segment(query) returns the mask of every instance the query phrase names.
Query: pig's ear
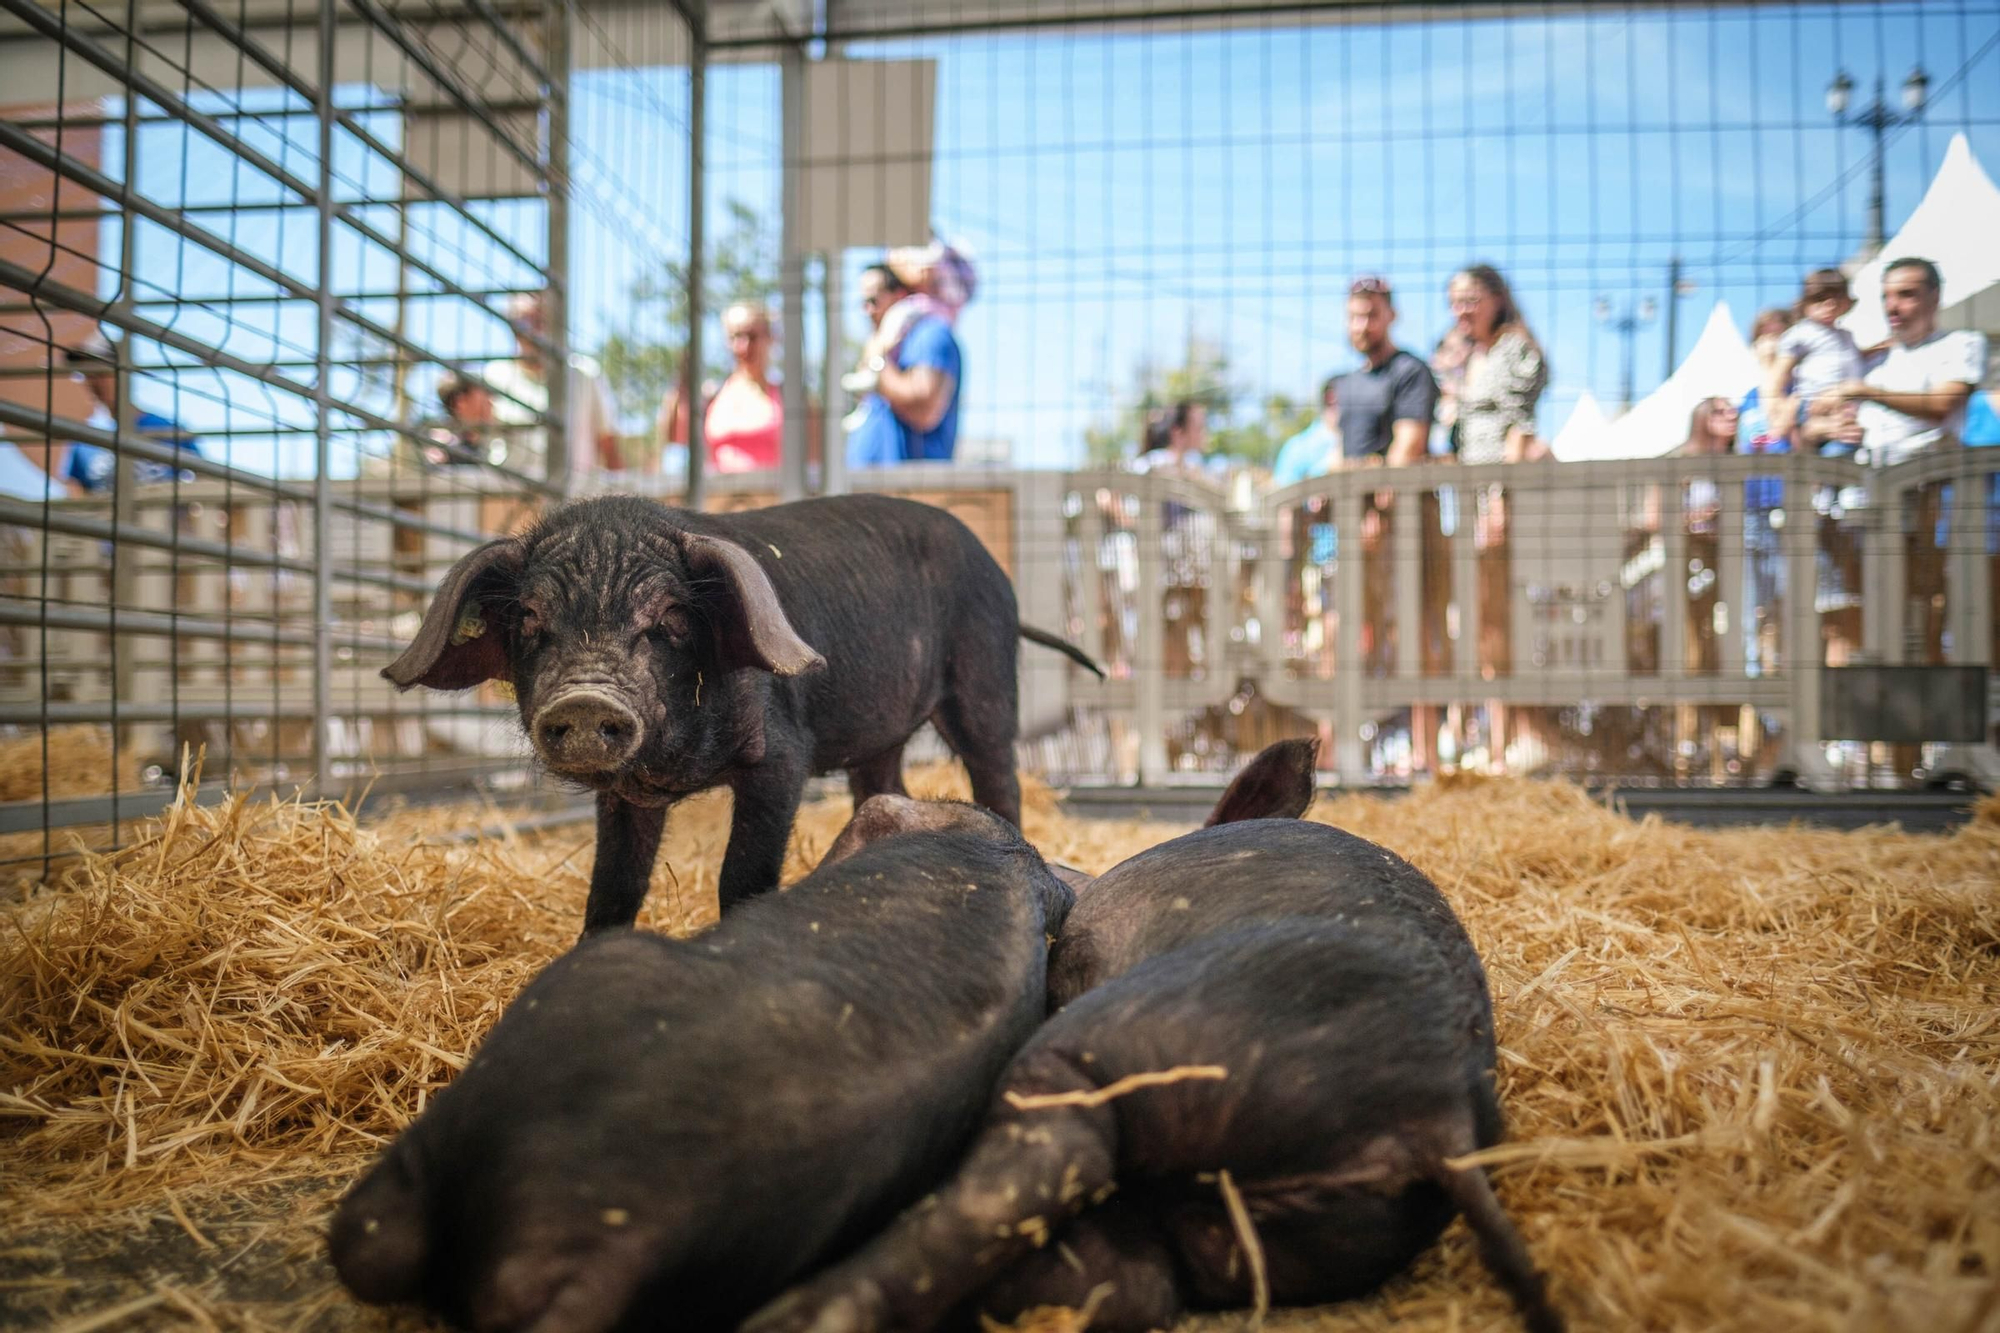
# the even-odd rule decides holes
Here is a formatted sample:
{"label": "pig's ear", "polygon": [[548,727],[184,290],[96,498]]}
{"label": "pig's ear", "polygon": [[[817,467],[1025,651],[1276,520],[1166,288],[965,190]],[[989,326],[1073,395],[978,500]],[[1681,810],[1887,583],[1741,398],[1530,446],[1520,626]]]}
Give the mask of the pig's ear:
{"label": "pig's ear", "polygon": [[1071,867],[1050,861],[1046,863],[1048,868],[1055,877],[1074,891],[1080,893],[1088,889],[1096,877]]}
{"label": "pig's ear", "polygon": [[821,867],[838,864],[874,841],[901,833],[931,830],[947,826],[950,822],[949,810],[901,795],[881,794],[869,798],[859,806],[820,862]]}
{"label": "pig's ear", "polygon": [[684,548],[690,571],[698,577],[716,580],[720,588],[710,599],[713,622],[724,661],[732,667],[755,667],[779,676],[793,676],[825,667],[825,659],[798,636],[786,615],[770,579],[749,552],[734,542],[688,533]]}
{"label": "pig's ear", "polygon": [[504,592],[520,573],[525,561],[525,549],[518,539],[494,540],[462,557],[446,575],[411,645],[381,674],[403,690],[419,684],[439,690],[462,689],[507,676],[508,664],[501,628],[483,612],[483,599]]}
{"label": "pig's ear", "polygon": [[1279,741],[1261,751],[1233,780],[1206,821],[1207,826],[1260,818],[1297,818],[1303,815],[1313,802],[1318,741],[1316,737]]}

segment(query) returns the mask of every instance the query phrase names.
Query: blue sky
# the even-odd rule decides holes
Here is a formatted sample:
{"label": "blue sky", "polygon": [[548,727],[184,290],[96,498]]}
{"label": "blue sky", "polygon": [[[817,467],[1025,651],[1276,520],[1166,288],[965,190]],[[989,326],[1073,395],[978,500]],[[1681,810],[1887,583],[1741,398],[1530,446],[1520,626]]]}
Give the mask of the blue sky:
{"label": "blue sky", "polygon": [[[1108,415],[1141,360],[1172,360],[1189,332],[1223,345],[1254,390],[1308,397],[1324,375],[1355,363],[1344,339],[1342,294],[1352,272],[1384,272],[1397,283],[1404,344],[1426,351],[1447,324],[1442,288],[1456,265],[1483,258],[1505,270],[1550,353],[1556,376],[1542,416],[1552,431],[1586,386],[1609,403],[1619,395],[1618,341],[1592,317],[1594,298],[1664,297],[1668,262],[1679,254],[1697,290],[1682,299],[1678,346],[1684,353],[1718,296],[1746,323],[1758,306],[1791,299],[1803,271],[1852,254],[1865,226],[1867,136],[1834,125],[1823,108],[1825,83],[1843,65],[1865,88],[1883,72],[1893,95],[1914,63],[1928,68],[1935,96],[1925,120],[1890,144],[1888,176],[1890,231],[1915,203],[1955,129],[2000,173],[2000,6],[1899,5],[1778,8],[1302,28],[1282,22],[1229,34],[1172,26],[1111,34],[992,35],[881,46],[865,54],[939,61],[934,212],[941,230],[967,239],[982,258],[982,291],[961,326],[968,368],[965,431],[1014,439],[1017,458],[1048,466],[1071,462],[1085,426]],[[716,79],[710,122],[741,138],[710,147],[760,203],[758,164],[774,168],[776,76],[744,69]],[[1636,338],[1637,391],[1642,395],[1665,371],[1664,319]]]}
{"label": "blue sky", "polygon": [[[1591,315],[1595,298],[1663,297],[1668,261],[1678,254],[1697,289],[1681,300],[1681,351],[1721,296],[1745,325],[1758,306],[1789,300],[1803,271],[1851,254],[1865,225],[1867,135],[1833,125],[1823,106],[1826,81],[1845,66],[1867,94],[1879,73],[1896,87],[1919,61],[1932,77],[1932,107],[1888,149],[1889,230],[1912,208],[1955,131],[2000,175],[2000,2],[1857,4],[1623,12],[1602,5],[1586,16],[1305,27],[1284,19],[1226,32],[1185,25],[980,35],[853,48],[850,58],[934,58],[938,71],[933,213],[937,226],[978,253],[983,288],[960,325],[967,369],[962,431],[1012,441],[1018,462],[1055,467],[1076,459],[1085,427],[1107,420],[1128,396],[1138,362],[1175,360],[1190,333],[1227,349],[1251,400],[1271,391],[1307,398],[1324,375],[1355,363],[1344,341],[1343,291],[1352,272],[1385,272],[1400,291],[1400,341],[1423,353],[1446,327],[1443,286],[1454,267],[1477,258],[1501,266],[1550,352],[1555,377],[1541,417],[1552,432],[1585,387],[1609,403],[1618,398],[1619,344]],[[572,334],[586,350],[632,316],[630,282],[686,242],[686,71],[660,66],[593,70],[577,76],[572,95],[578,201],[572,210]],[[778,84],[774,66],[754,63],[711,67],[707,182],[715,230],[728,199],[778,218]],[[167,202],[279,197],[194,138],[165,129],[148,132],[193,147],[145,154],[141,184]],[[434,208],[411,210],[412,244],[468,283],[504,286],[521,268],[465,222]],[[252,358],[311,345],[311,308],[285,304],[180,318]],[[504,352],[505,329],[453,300],[414,303],[411,336],[452,358]],[[208,221],[297,272],[313,269],[311,215],[290,209]],[[163,231],[142,229],[142,271],[161,284],[245,294],[257,285],[198,258]],[[206,373],[182,376],[182,417],[206,425],[228,412],[292,421],[299,407]],[[343,286],[391,291],[395,264],[343,229],[334,261]],[[335,166],[352,196],[385,186],[385,166],[342,137]],[[506,202],[483,212],[532,257],[539,252],[539,207]],[[303,175],[312,171],[310,122],[256,130]],[[1664,319],[1636,336],[1637,391],[1643,394],[1665,371]],[[241,463],[296,470],[301,456],[242,441]],[[384,111],[369,124],[394,142],[399,118]],[[394,303],[380,297],[356,302],[387,323]],[[874,255],[859,248],[842,257],[850,277]],[[396,210],[378,205],[368,215],[391,231]]]}

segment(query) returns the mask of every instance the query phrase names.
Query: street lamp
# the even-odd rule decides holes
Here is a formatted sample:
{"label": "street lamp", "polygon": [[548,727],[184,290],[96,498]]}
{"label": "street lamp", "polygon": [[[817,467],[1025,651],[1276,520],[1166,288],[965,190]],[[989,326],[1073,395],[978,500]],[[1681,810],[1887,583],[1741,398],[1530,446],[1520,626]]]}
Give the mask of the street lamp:
{"label": "street lamp", "polygon": [[1620,336],[1622,341],[1621,410],[1629,410],[1633,402],[1634,388],[1634,341],[1637,330],[1651,323],[1657,313],[1657,304],[1650,296],[1641,298],[1635,306],[1621,314],[1617,311],[1609,297],[1599,296],[1592,309],[1597,320]]}
{"label": "street lamp", "polygon": [[1827,88],[1826,105],[1837,124],[1867,128],[1872,134],[1872,179],[1867,246],[1871,254],[1880,250],[1886,240],[1884,228],[1884,157],[1886,132],[1919,119],[1926,105],[1930,79],[1919,65],[1906,78],[1901,88],[1903,111],[1894,110],[1886,101],[1883,80],[1878,74],[1871,104],[1849,110],[1855,83],[1845,70],[1839,70]]}

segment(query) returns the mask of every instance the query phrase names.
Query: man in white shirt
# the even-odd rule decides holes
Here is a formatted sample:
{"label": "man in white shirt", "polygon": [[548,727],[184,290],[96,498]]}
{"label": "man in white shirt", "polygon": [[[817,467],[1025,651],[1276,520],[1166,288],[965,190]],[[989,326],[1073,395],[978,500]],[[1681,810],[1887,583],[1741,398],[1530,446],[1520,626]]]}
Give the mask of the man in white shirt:
{"label": "man in white shirt", "polygon": [[1986,338],[1972,331],[1941,331],[1936,327],[1942,283],[1937,267],[1926,259],[1906,258],[1892,262],[1883,274],[1882,302],[1892,339],[1885,353],[1860,380],[1842,383],[1830,395],[1857,405],[1856,418],[1869,459],[1878,465],[1895,464],[1935,446],[1958,443],[1964,426],[1966,406],[1986,367]]}
{"label": "man in white shirt", "polygon": [[[532,433],[517,428],[535,425],[548,406],[547,387],[537,338],[545,336],[543,306],[539,294],[521,294],[510,301],[508,313],[517,337],[517,357],[490,361],[482,368],[481,377],[493,391],[495,418],[505,426],[510,440],[522,441]],[[626,467],[619,450],[614,411],[602,371],[592,358],[572,353],[567,388],[567,418],[568,468],[573,471],[596,469],[618,471]],[[531,449],[535,459],[526,463],[517,456],[509,459],[510,465],[527,470],[544,461],[541,449]]]}

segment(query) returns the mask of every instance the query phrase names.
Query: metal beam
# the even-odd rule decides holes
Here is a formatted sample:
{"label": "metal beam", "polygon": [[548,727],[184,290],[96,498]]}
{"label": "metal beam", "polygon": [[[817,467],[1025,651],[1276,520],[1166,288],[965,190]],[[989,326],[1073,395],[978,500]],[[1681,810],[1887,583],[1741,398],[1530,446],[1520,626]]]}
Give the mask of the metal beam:
{"label": "metal beam", "polygon": [[[86,423],[37,411],[0,397],[0,424],[9,424],[47,438],[86,443],[250,489],[269,499],[311,504],[315,499],[311,489],[231,466],[128,433],[101,430]],[[490,540],[492,534],[437,523],[400,509],[336,497],[335,509],[407,530],[474,545]],[[474,498],[485,492],[452,492],[436,498]]]}
{"label": "metal beam", "polygon": [[[223,620],[166,612],[51,603],[40,599],[0,594],[0,624],[129,635],[313,647],[321,628],[293,629],[243,619]],[[339,631],[329,624],[324,629],[328,643],[360,650],[392,654],[401,652],[407,645],[399,638]]]}
{"label": "metal beam", "polygon": [[[50,172],[64,176],[96,194],[119,198],[122,208],[175,233],[302,300],[318,301],[316,289],[173,211],[132,192],[88,164],[60,152],[39,139],[0,120],[0,148],[9,149]],[[409,361],[447,364],[441,357],[336,299],[334,308],[338,317],[406,353]],[[458,372],[495,395],[533,413],[534,406],[475,375]],[[493,464],[480,464],[523,484],[535,484],[533,479]],[[420,439],[413,431],[397,427],[407,438]],[[252,302],[259,298],[235,298]]]}
{"label": "metal beam", "polygon": [[[1244,3],[1161,4],[1156,0],[1134,0],[1130,5],[1102,4],[1089,8],[1062,7],[1027,0],[999,3],[959,0],[947,7],[916,0],[905,6],[910,17],[886,16],[878,23],[833,21],[834,5],[811,32],[793,33],[781,29],[717,39],[711,45],[716,53],[768,49],[799,41],[849,43],[1039,31],[1064,32],[1082,28],[1123,29],[1171,24],[1176,36],[1196,27],[1225,28],[1235,25],[1268,26],[1272,19],[1319,25],[1393,24],[1459,20],[1540,19],[1587,15],[1603,7],[1578,0],[1443,0],[1431,3],[1412,0],[1322,0],[1318,3],[1271,3],[1267,0],[1248,0]],[[1682,0],[1639,0],[1619,5],[1619,12],[1676,9]],[[1750,7],[1771,6],[1781,0],[1746,0]],[[871,7],[879,11],[889,8],[878,1]],[[1858,0],[1831,0],[1836,5]]]}
{"label": "metal beam", "polygon": [[[199,111],[157,82],[75,30],[64,26],[31,0],[0,0],[0,7],[21,16],[35,32],[66,47],[137,95],[152,101],[299,197],[301,207],[315,207],[318,190],[224,128],[218,120]],[[334,205],[334,216],[369,242],[393,254],[435,282],[444,293],[472,299],[453,279],[354,213],[348,205]]]}
{"label": "metal beam", "polygon": [[[341,429],[374,429],[423,443],[424,437],[410,428],[350,402],[331,399],[321,387],[301,383],[261,365],[222,350],[164,324],[116,309],[117,304],[48,279],[12,262],[0,258],[0,285],[9,285],[56,306],[106,322],[191,354],[209,366],[227,369],[303,399],[318,402],[324,395],[340,412],[357,420],[360,425]],[[480,466],[527,489],[556,494],[547,483],[503,467],[482,462]],[[326,205],[329,238],[332,208]]]}
{"label": "metal beam", "polygon": [[[705,279],[705,188],[706,80],[708,49],[705,0],[686,0],[682,8],[690,31],[689,252],[686,271],[689,320],[680,376],[680,399],[688,414],[685,505],[699,513],[706,501],[706,450],[704,408],[702,397],[702,330],[706,312],[703,290]],[[674,424],[668,420],[669,436]]]}
{"label": "metal beam", "polygon": [[[570,62],[570,14],[568,0],[545,0],[544,31],[555,76],[546,86],[548,171],[544,184],[548,284],[542,307],[545,343],[543,376],[546,388],[547,418],[552,424],[544,430],[543,472],[554,484],[554,494],[566,494],[571,489],[577,460],[569,457],[570,417],[577,406],[569,401],[570,370],[568,277],[569,213],[571,187],[568,70]],[[593,438],[591,465],[598,465]]]}
{"label": "metal beam", "polygon": [[[427,47],[411,38],[401,23],[370,0],[346,0],[353,10],[367,20],[430,79],[465,114],[483,125],[499,144],[525,166],[531,179],[547,184],[550,173],[532,152],[525,150],[491,118],[485,107],[460,84],[455,75],[441,66],[437,58]],[[333,25],[322,23],[322,39],[330,48],[335,40]],[[330,55],[322,55],[322,61],[330,61]]]}
{"label": "metal beam", "polygon": [[805,494],[808,403],[804,351],[805,305],[804,301],[803,200],[806,53],[801,45],[791,43],[780,52],[781,122],[781,231],[780,282],[784,330],[783,371],[783,416],[779,473],[779,499],[787,501],[801,499]]}
{"label": "metal beam", "polygon": [[[334,108],[337,122],[372,152],[393,162],[399,172],[500,246],[513,257],[531,269],[540,269],[538,262],[517,248],[513,242],[468,208],[464,202],[412,167],[405,154],[397,152],[368,131],[352,109]],[[294,72],[243,27],[226,18],[206,0],[176,0],[187,12],[234,46],[278,82],[309,101],[315,98],[313,86]],[[389,109],[401,114],[408,108],[398,105]],[[491,8],[481,0],[481,6],[491,13]],[[546,81],[537,64],[535,72]]]}
{"label": "metal beam", "polygon": [[[222,703],[138,703],[105,701],[97,702],[47,702],[0,705],[0,725],[28,726],[107,723],[153,724],[185,722],[278,720],[304,720],[312,717],[311,701],[228,702]],[[348,703],[335,710],[335,716],[420,720],[447,717],[519,718],[518,710],[502,705],[483,705],[411,703],[399,708],[390,703]],[[254,695],[254,689],[239,686],[237,695]]]}
{"label": "metal beam", "polygon": [[[15,833],[84,825],[124,823],[156,816],[179,800],[180,790],[173,786],[127,793],[55,800],[0,803],[0,833]],[[520,772],[523,764],[517,759],[444,765],[389,772],[370,771],[336,779],[336,790],[365,790],[371,795],[472,784],[489,777]],[[218,782],[201,784],[195,791],[195,804],[211,806],[240,793],[250,800],[266,796],[289,798],[302,788],[300,783],[260,783],[246,789]],[[68,851],[51,848],[50,857],[68,855]],[[16,859],[41,860],[40,854]],[[345,763],[359,765],[366,761],[348,759]]]}
{"label": "metal beam", "polygon": [[[218,560],[230,568],[267,568],[311,575],[315,568],[313,561],[281,556],[236,545],[164,532],[114,520],[104,520],[0,497],[0,524],[51,532],[184,555]],[[435,588],[428,582],[397,575],[363,573],[358,570],[336,570],[333,575],[336,580],[429,596]]]}

